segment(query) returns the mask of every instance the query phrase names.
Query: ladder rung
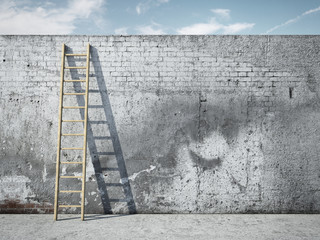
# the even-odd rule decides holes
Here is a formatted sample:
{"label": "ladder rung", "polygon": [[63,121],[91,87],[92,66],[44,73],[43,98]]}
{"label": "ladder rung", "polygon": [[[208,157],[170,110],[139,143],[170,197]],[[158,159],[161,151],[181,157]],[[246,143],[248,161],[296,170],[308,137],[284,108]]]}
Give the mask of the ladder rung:
{"label": "ladder rung", "polygon": [[61,190],[60,193],[80,193],[83,191],[79,190]]}
{"label": "ladder rung", "polygon": [[64,82],[86,82],[86,80],[64,80]]}
{"label": "ladder rung", "polygon": [[64,109],[83,109],[86,107],[84,106],[63,106]]}
{"label": "ladder rung", "polygon": [[79,67],[65,67],[65,69],[85,69],[88,67],[84,67],[83,66]]}
{"label": "ladder rung", "polygon": [[66,134],[62,134],[62,136],[84,136],[84,134],[75,134],[70,133]]}
{"label": "ladder rung", "polygon": [[87,56],[87,54],[77,54],[71,53],[73,54],[65,54],[65,56]]}
{"label": "ladder rung", "polygon": [[63,95],[85,95],[85,93],[63,93]]}
{"label": "ladder rung", "polygon": [[59,205],[59,207],[81,207],[81,205]]}
{"label": "ladder rung", "polygon": [[60,176],[60,178],[82,178],[82,176]]}
{"label": "ladder rung", "polygon": [[59,162],[62,164],[82,164],[82,162]]}
{"label": "ladder rung", "polygon": [[61,148],[61,150],[82,150],[85,148]]}
{"label": "ladder rung", "polygon": [[62,120],[62,122],[83,122],[86,120]]}

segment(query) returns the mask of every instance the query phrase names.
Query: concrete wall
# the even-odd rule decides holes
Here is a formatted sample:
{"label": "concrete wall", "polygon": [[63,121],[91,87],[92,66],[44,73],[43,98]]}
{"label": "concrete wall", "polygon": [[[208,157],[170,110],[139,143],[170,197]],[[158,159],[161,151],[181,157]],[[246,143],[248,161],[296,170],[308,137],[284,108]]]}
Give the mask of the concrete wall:
{"label": "concrete wall", "polygon": [[[320,213],[320,120],[320,36],[82,36],[0,36],[0,150],[0,212],[52,212],[54,192],[61,51],[61,44],[66,43],[69,52],[85,52],[87,42],[91,44],[91,56],[86,205],[86,213],[288,213]],[[76,109],[64,111],[64,119],[81,119],[84,113]],[[81,197],[77,194],[62,196],[61,203],[78,204]],[[84,103],[83,96],[69,96],[65,98],[65,106]],[[66,161],[82,160],[79,152],[64,151],[62,155]],[[63,180],[60,188],[75,189],[81,187],[77,180]],[[81,124],[64,123],[63,132],[79,132],[82,128]],[[64,137],[63,146],[81,146],[81,138]],[[66,78],[83,79],[83,70],[67,70]],[[62,172],[66,174],[81,173],[81,168],[62,166]],[[66,83],[67,91],[81,91],[85,85]],[[69,57],[66,63],[70,66],[80,65],[84,63],[81,59]],[[65,212],[78,212],[74,208]]]}

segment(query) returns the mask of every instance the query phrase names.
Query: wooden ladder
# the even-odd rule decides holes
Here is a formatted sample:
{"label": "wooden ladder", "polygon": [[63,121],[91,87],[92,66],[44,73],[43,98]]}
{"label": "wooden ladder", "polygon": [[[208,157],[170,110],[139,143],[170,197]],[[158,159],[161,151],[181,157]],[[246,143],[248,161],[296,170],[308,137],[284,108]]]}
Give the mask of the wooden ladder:
{"label": "wooden ladder", "polygon": [[[66,54],[65,51],[65,44],[63,44],[62,47],[61,73],[60,92],[59,114],[58,133],[57,155],[56,166],[55,198],[54,207],[54,220],[57,220],[58,214],[58,209],[60,208],[77,207],[81,208],[81,220],[84,220],[85,187],[86,175],[86,163],[87,141],[87,131],[88,109],[88,100],[89,78],[90,56],[90,44],[87,45],[87,54],[72,54],[74,53]],[[81,205],[59,205],[59,193],[81,193]],[[82,176],[60,176],[60,164],[74,164],[72,165],[82,164]],[[78,179],[82,179],[82,186],[81,190],[59,190],[59,182],[60,178]],[[83,157],[82,162],[68,161],[61,161],[61,150],[79,150],[83,151]],[[86,80],[65,80],[64,77],[65,69],[86,69]],[[83,133],[62,133],[62,122],[83,122],[84,129]],[[85,113],[84,115],[84,119],[80,120],[63,120],[63,109],[84,109]],[[85,106],[64,106],[63,100],[66,95],[85,95]],[[77,137],[79,136],[83,136],[83,147],[61,147],[61,137]],[[80,92],[68,93],[64,92],[64,82],[85,82],[86,84],[85,92]],[[86,66],[72,67],[65,67],[65,57],[86,57]]]}

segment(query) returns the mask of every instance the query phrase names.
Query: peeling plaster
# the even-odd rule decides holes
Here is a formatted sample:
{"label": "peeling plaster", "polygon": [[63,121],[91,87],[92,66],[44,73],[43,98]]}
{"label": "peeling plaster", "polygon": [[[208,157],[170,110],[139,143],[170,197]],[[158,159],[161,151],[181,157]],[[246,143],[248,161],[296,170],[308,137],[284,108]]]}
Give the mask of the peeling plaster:
{"label": "peeling plaster", "polygon": [[147,169],[145,169],[133,174],[127,178],[124,178],[120,179],[120,183],[124,184],[125,183],[129,181],[127,180],[135,181],[136,177],[140,175],[141,173],[145,172],[149,173],[157,167],[153,165],[149,165],[151,166]]}
{"label": "peeling plaster", "polygon": [[[44,164],[43,176],[42,179],[43,177],[43,182],[47,181],[46,180],[47,174],[46,165]],[[30,164],[30,166],[31,166],[31,165]]]}
{"label": "peeling plaster", "polygon": [[5,176],[0,178],[0,201],[7,199],[20,199],[24,201],[29,197],[34,195],[32,191],[28,185],[31,181],[28,177],[24,176]]}

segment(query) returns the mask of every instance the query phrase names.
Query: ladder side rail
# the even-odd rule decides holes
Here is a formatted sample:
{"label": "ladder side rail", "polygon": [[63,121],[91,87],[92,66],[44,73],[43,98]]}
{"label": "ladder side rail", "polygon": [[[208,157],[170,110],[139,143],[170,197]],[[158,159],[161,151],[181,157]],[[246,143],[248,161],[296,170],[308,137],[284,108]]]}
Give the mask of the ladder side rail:
{"label": "ladder side rail", "polygon": [[63,81],[64,79],[65,59],[65,44],[62,44],[62,50],[61,69],[60,89],[59,114],[58,129],[58,137],[57,150],[56,169],[56,173],[55,192],[54,213],[54,220],[57,220],[58,210],[58,202],[59,184],[60,166],[61,146],[61,128],[62,116],[63,96],[63,91],[64,85]]}

